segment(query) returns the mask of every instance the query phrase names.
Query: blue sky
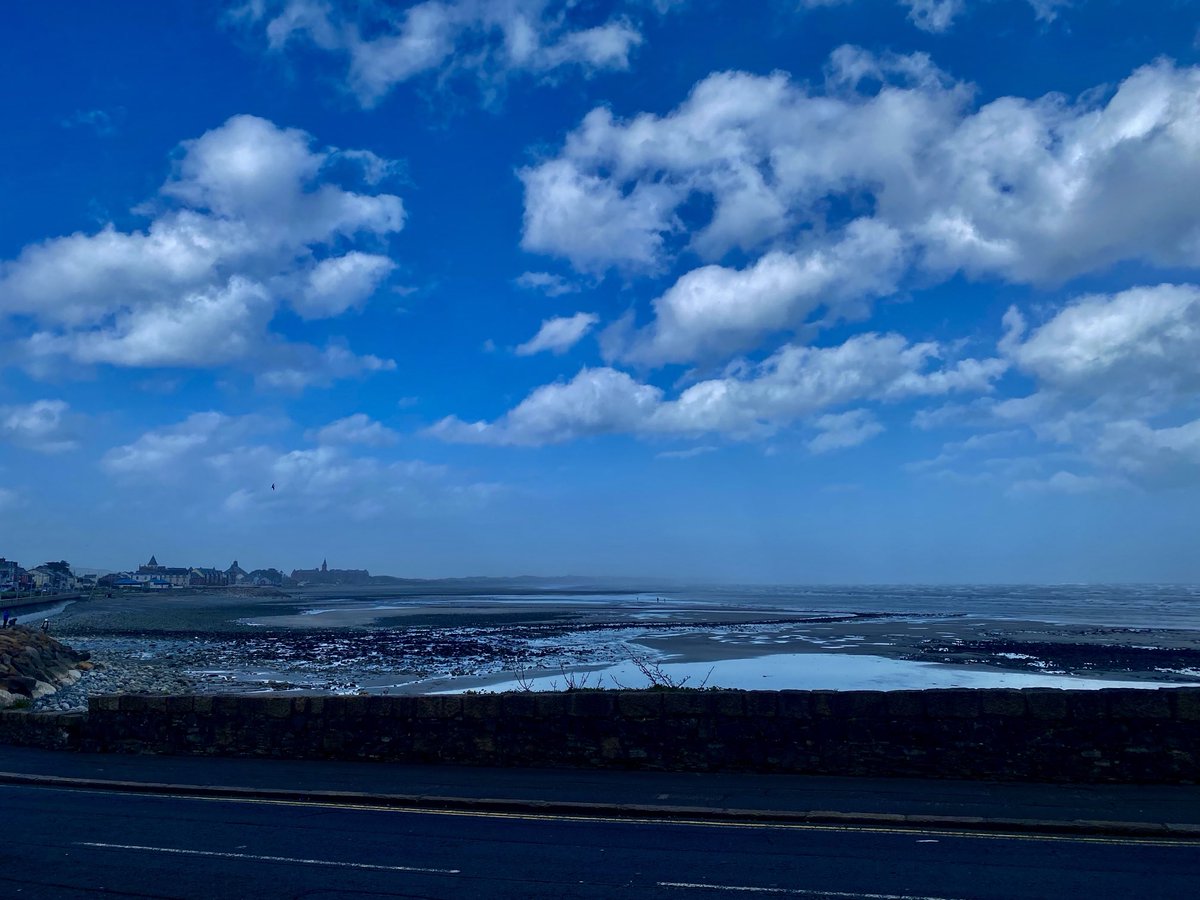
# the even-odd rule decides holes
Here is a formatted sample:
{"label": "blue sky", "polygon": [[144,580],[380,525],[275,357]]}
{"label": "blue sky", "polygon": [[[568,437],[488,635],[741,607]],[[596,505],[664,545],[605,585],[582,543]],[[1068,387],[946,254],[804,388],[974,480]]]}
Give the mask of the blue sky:
{"label": "blue sky", "polygon": [[309,566],[321,561],[402,575],[533,574],[655,575],[733,581],[1193,581],[1200,577],[1200,283],[1200,3],[1177,0],[784,0],[734,4],[703,0],[445,0],[414,5],[268,0],[182,3],[13,3],[2,12],[0,183],[0,553],[30,563],[63,556],[79,565],[125,569],[155,553],[164,564]]}

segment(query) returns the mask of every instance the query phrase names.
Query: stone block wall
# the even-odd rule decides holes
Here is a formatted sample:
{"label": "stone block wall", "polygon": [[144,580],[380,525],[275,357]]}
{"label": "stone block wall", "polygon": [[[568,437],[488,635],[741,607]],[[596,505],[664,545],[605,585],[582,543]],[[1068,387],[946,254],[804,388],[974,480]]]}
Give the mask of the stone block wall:
{"label": "stone block wall", "polygon": [[93,697],[76,744],[83,749],[119,752],[454,763],[474,765],[608,767],[696,771],[754,771],[876,776],[913,776],[1092,782],[1200,782],[1200,688],[1067,691],[1049,689],[943,690],[882,692],[601,691],[428,696],[177,696],[119,695]]}
{"label": "stone block wall", "polygon": [[78,749],[82,742],[81,731],[86,717],[80,713],[38,713],[12,709],[0,711],[0,744],[34,747],[45,749]]}

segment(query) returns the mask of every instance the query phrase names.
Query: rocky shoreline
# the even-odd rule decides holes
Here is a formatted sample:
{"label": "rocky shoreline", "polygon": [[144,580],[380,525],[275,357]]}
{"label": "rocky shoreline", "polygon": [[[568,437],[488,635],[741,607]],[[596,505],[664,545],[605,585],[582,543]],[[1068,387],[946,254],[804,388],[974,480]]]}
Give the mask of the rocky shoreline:
{"label": "rocky shoreline", "polygon": [[82,674],[93,669],[89,653],[75,650],[39,630],[21,626],[11,626],[0,629],[0,708],[34,703],[80,681]]}
{"label": "rocky shoreline", "polygon": [[53,693],[46,694],[33,700],[30,708],[35,711],[46,712],[80,712],[88,709],[88,696],[96,694],[125,693],[169,694],[186,694],[196,691],[197,685],[193,680],[160,666],[109,666],[97,661],[91,670],[81,673],[81,677],[60,687]]}

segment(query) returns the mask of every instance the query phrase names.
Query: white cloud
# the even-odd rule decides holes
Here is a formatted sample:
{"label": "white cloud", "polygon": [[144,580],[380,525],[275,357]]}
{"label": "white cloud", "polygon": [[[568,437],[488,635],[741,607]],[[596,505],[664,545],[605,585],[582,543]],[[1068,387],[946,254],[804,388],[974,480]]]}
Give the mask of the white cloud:
{"label": "white cloud", "polygon": [[260,356],[260,362],[267,364],[256,375],[256,384],[267,388],[296,392],[311,387],[326,387],[338,380],[364,377],[373,373],[396,371],[395,361],[368,354],[358,355],[339,343],[332,343],[323,348],[300,344],[288,344],[278,347],[274,354]]}
{"label": "white cloud", "polygon": [[273,300],[262,285],[235,276],[224,286],[207,288],[172,298],[173,302],[127,308],[117,312],[111,325],[62,333],[39,331],[29,338],[28,349],[33,358],[66,356],[84,363],[101,363],[129,367],[169,366],[182,367],[211,367],[246,358],[255,352],[273,312]]}
{"label": "white cloud", "polygon": [[523,289],[540,291],[551,297],[555,297],[577,292],[581,289],[578,284],[569,281],[562,276],[546,272],[535,272],[531,271],[524,273],[515,280],[515,284]]}
{"label": "white cloud", "polygon": [[[451,75],[462,71],[485,82],[497,82],[514,73],[541,75],[572,66],[586,73],[627,69],[631,53],[643,41],[636,25],[627,17],[615,16],[588,24],[583,21],[589,11],[570,0],[431,0],[400,9],[385,5],[337,3],[320,0],[259,0],[245,5],[236,17],[264,30],[270,50],[283,51],[293,42],[305,40],[321,50],[342,55],[348,60],[347,85],[365,107],[378,103],[394,86],[426,74]],[[660,12],[671,4],[660,4]]]}
{"label": "white cloud", "polygon": [[0,487],[0,511],[8,511],[17,509],[24,505],[24,499],[20,493],[12,488]]}
{"label": "white cloud", "polygon": [[102,467],[112,475],[134,478],[148,477],[153,478],[180,475],[178,464],[190,454],[202,448],[207,448],[219,437],[224,438],[240,425],[245,425],[248,420],[239,420],[214,411],[193,414],[179,424],[146,432],[132,443],[114,448],[106,453],[101,462]]}
{"label": "white cloud", "polygon": [[838,414],[828,414],[818,417],[813,424],[822,432],[807,443],[811,453],[820,454],[861,445],[884,431],[884,427],[869,410],[860,409]]}
{"label": "white cloud", "polygon": [[1070,471],[1060,470],[1045,478],[1017,480],[1010,489],[1015,493],[1047,493],[1084,494],[1119,486],[1119,482],[1104,477],[1091,475],[1079,475]]}
{"label": "white cloud", "polygon": [[621,341],[619,332],[609,344],[609,351],[630,362],[655,365],[704,358],[721,358],[755,347],[764,334],[797,329],[822,303],[849,313],[854,301],[893,293],[903,267],[903,245],[897,232],[870,219],[852,222],[838,243],[814,247],[803,255],[771,251],[743,270],[712,265],[690,270],[654,302],[655,319],[649,327]]}
{"label": "white cloud", "polygon": [[357,413],[330,423],[309,436],[320,445],[341,444],[357,444],[375,446],[387,446],[397,442],[398,436],[396,432],[362,413]]}
{"label": "white cloud", "polygon": [[67,402],[59,400],[40,400],[24,405],[0,406],[0,440],[43,452],[52,453],[73,449],[78,445]]}
{"label": "white cloud", "polygon": [[350,309],[360,307],[375,292],[379,285],[395,268],[393,261],[385,256],[354,251],[341,256],[324,259],[309,272],[306,285],[292,301],[292,305],[303,318],[310,319],[336,317]]}
{"label": "white cloud", "polygon": [[681,202],[679,189],[649,182],[640,183],[628,193],[600,175],[585,173],[566,160],[553,160],[518,172],[525,187],[525,205],[522,247],[528,251],[554,253],[566,257],[580,271],[601,271],[614,263],[650,269],[659,265],[667,233],[681,229],[673,209]]}
{"label": "white cloud", "polygon": [[921,30],[937,33],[946,32],[956,19],[965,9],[965,0],[901,0],[901,4],[909,8],[908,18]]}
{"label": "white cloud", "polygon": [[1157,487],[1166,487],[1184,484],[1195,484],[1200,478],[1200,418],[1174,427],[1154,427],[1142,421],[1129,420],[1109,422],[1104,425],[1092,449],[1094,459],[1141,484]]}
{"label": "white cloud", "polygon": [[702,445],[679,450],[665,451],[657,453],[655,459],[674,460],[681,460],[694,458],[702,455],[706,455],[717,451],[717,447],[706,445]]}
{"label": "white cloud", "polygon": [[286,519],[319,514],[326,526],[336,518],[364,519],[477,506],[499,491],[498,485],[465,481],[445,467],[414,460],[392,460],[354,453],[355,445],[388,443],[386,430],[373,428],[369,420],[355,416],[331,424],[312,436],[323,442],[314,447],[286,447],[263,439],[287,424],[257,416],[235,417],[216,412],[195,413],[181,422],[148,431],[129,444],[113,448],[102,458],[101,467],[121,485],[134,491],[132,502],[144,501],[146,484],[153,484],[156,504],[169,495],[174,506],[219,519],[235,513],[239,522]]}
{"label": "white cloud", "polygon": [[[896,0],[901,6],[907,8],[909,20],[919,29],[933,33],[943,33],[949,31],[956,20],[967,10],[967,0]],[[1027,0],[1028,5],[1032,8],[1037,19],[1041,21],[1051,21],[1056,17],[1058,8],[1069,5],[1072,0]],[[855,2],[855,0],[800,0],[801,7],[809,9],[827,7],[845,6]]]}
{"label": "white cloud", "polygon": [[444,418],[430,429],[431,434],[445,440],[465,443],[535,445],[564,442],[585,436],[640,429],[662,402],[662,392],[655,387],[638,383],[627,374],[610,368],[583,369],[570,382],[545,385],[534,390],[528,397],[496,423],[479,422],[467,423],[453,417]]}
{"label": "white cloud", "polygon": [[945,351],[934,343],[910,344],[898,335],[863,334],[828,349],[788,344],[763,362],[744,371],[703,381],[684,389],[676,399],[667,399],[659,387],[637,382],[627,374],[611,368],[584,369],[570,381],[541,386],[498,420],[469,423],[450,416],[432,427],[429,433],[446,440],[473,443],[528,445],[559,443],[587,436],[615,433],[694,436],[714,432],[740,438],[768,435],[787,424],[829,408],[864,400],[893,401],[915,396],[986,391],[1007,366],[1003,361],[966,359],[938,369],[930,366]]}
{"label": "white cloud", "polygon": [[[525,186],[524,249],[565,257],[578,271],[598,273],[615,266],[631,272],[658,272],[687,249],[711,263],[684,274],[655,304],[656,320],[616,349],[643,363],[678,361],[750,347],[770,330],[794,330],[825,307],[826,321],[861,314],[868,302],[913,282],[934,283],[959,273],[1020,283],[1053,284],[1128,260],[1161,267],[1197,267],[1200,247],[1200,70],[1161,60],[1137,70],[1110,92],[1093,91],[1074,101],[1053,93],[1034,99],[1003,97],[976,108],[973,86],[951,79],[922,54],[878,56],[845,46],[832,54],[825,84],[816,88],[793,82],[784,74],[714,73],[697,84],[683,104],[663,115],[645,113],[621,120],[608,108],[594,109],[566,139],[559,153],[519,172]],[[736,269],[716,263],[734,249],[752,260]]]}
{"label": "white cloud", "polygon": [[[1008,429],[1001,431],[993,431],[972,435],[964,440],[945,443],[937,456],[908,463],[904,468],[911,472],[938,472],[966,457],[993,450],[1016,441],[1025,433],[1020,429]],[[936,427],[955,421],[962,422],[962,413],[952,416],[947,412],[940,422],[922,425],[917,423],[923,418],[929,419],[928,411],[920,411],[914,424],[918,427]]]}
{"label": "white cloud", "polygon": [[564,353],[580,341],[595,325],[599,320],[598,315],[587,313],[578,313],[568,317],[557,317],[544,320],[536,335],[514,349],[517,355],[526,356],[546,351],[559,355]]}
{"label": "white cloud", "polygon": [[1019,372],[1033,380],[1033,393],[1001,400],[983,398],[968,405],[951,405],[918,413],[913,422],[919,427],[1000,427],[1006,429],[990,437],[982,435],[948,446],[939,457],[909,466],[914,471],[936,470],[990,440],[1002,441],[1013,435],[1013,425],[1027,427],[1036,439],[1058,447],[1087,472],[1063,470],[1049,474],[1024,475],[1013,484],[1013,490],[1085,491],[1130,484],[1156,488],[1200,482],[1200,371],[1200,286],[1163,284],[1075,298],[1038,325],[1031,328],[1026,315],[1011,307],[1005,315],[1000,349]]}
{"label": "white cloud", "polygon": [[[23,354],[30,366],[48,368],[61,356],[80,363],[138,367],[272,366],[279,357],[317,351],[288,344],[268,328],[282,299],[308,318],[336,315],[362,303],[394,265],[384,256],[344,248],[349,241],[382,238],[403,228],[404,208],[400,198],[389,194],[355,193],[326,179],[328,168],[348,155],[340,150],[314,150],[309,135],[251,116],[236,116],[197,139],[184,142],[172,174],[155,199],[137,210],[151,219],[145,231],[120,231],[110,224],[94,234],[79,233],[27,246],[15,260],[0,264],[0,314],[23,317],[34,323]],[[369,167],[373,154],[348,159],[353,168]]]}
{"label": "white cloud", "polygon": [[1005,316],[1007,331],[1002,347],[1019,367],[1037,379],[1043,388],[1094,398],[1136,398],[1163,402],[1200,392],[1200,286],[1165,284],[1151,287],[1137,287],[1111,295],[1091,295],[1078,298],[1026,336],[1024,317],[1014,308]]}

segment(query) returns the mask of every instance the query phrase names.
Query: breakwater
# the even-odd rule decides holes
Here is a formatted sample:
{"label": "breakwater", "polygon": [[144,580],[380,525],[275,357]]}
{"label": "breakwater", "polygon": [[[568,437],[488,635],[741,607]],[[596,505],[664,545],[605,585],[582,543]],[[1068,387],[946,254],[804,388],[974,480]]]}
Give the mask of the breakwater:
{"label": "breakwater", "polygon": [[689,771],[754,771],[842,775],[947,777],[1045,781],[1197,783],[1200,779],[1200,689],[1066,691],[1049,689],[945,690],[878,692],[781,691],[595,691],[427,696],[209,696],[111,695],[92,697],[88,714],[0,713],[0,742],[111,752],[454,763],[472,765],[610,767]]}

